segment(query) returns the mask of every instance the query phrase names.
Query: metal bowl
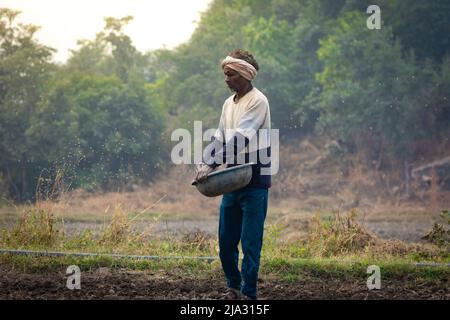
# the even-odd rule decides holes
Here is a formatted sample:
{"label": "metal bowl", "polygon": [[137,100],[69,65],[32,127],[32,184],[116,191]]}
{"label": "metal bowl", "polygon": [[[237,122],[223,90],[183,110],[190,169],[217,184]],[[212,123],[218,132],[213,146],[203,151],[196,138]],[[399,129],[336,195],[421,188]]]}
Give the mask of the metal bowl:
{"label": "metal bowl", "polygon": [[208,197],[214,197],[226,193],[235,191],[247,186],[250,181],[252,177],[252,165],[256,163],[249,163],[247,164],[239,165],[210,173],[205,180],[200,182],[194,181],[191,184],[196,186],[200,193]]}

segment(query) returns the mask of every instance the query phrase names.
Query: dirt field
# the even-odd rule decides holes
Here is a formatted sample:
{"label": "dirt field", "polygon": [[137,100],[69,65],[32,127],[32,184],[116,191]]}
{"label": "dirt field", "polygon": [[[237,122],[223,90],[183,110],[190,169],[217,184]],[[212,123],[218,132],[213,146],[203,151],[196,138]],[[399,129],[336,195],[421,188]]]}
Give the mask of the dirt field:
{"label": "dirt field", "polygon": [[[51,272],[27,274],[7,267],[3,265],[0,269],[0,299],[165,299],[172,300],[221,299],[221,295],[225,289],[225,285],[222,279],[200,279],[178,274],[162,273],[153,273],[142,271],[132,271],[124,269],[112,269],[104,267],[81,273],[81,290],[69,290],[66,286],[67,277],[64,270]],[[419,281],[411,279],[407,274],[399,278],[382,281],[381,290],[368,290],[365,278],[358,279],[352,278],[345,280],[321,276],[320,278],[309,275],[295,281],[286,282],[270,278],[260,279],[259,286],[260,299],[277,300],[332,299],[439,299],[450,300],[449,281],[447,277],[432,281]]]}

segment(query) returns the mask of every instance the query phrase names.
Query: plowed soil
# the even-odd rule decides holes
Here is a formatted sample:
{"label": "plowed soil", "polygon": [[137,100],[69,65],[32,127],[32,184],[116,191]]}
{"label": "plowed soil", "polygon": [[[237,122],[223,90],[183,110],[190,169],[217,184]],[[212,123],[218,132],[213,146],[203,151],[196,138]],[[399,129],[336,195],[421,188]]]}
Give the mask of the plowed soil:
{"label": "plowed soil", "polygon": [[[67,277],[64,270],[47,271],[42,273],[24,273],[5,265],[0,266],[0,299],[155,299],[172,300],[223,299],[223,293],[226,288],[223,279],[200,279],[187,275],[118,269],[102,267],[81,273],[81,289],[69,290],[66,285]],[[368,290],[365,278],[357,279],[353,277],[346,279],[335,279],[331,277],[314,277],[313,275],[293,281],[283,281],[266,277],[260,280],[258,284],[260,298],[270,300],[339,299],[438,299],[450,300],[449,283],[448,275],[444,274],[440,279],[429,280],[415,279],[408,275],[383,280],[379,290]]]}

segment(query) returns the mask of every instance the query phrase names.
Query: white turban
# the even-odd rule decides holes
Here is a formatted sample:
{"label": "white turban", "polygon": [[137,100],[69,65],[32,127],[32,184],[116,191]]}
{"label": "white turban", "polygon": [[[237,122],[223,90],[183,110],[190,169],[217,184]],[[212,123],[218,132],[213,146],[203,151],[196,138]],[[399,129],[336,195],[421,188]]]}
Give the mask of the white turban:
{"label": "white turban", "polygon": [[228,56],[222,61],[221,67],[222,65],[222,69],[226,66],[236,71],[247,80],[251,81],[256,77],[257,73],[257,71],[253,65],[244,60],[235,58]]}

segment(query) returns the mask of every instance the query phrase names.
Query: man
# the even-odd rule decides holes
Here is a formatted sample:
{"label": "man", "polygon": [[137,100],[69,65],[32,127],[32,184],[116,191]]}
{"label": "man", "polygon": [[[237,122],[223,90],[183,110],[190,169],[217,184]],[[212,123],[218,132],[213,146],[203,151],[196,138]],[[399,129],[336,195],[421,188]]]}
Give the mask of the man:
{"label": "man", "polygon": [[[223,60],[222,65],[226,84],[235,94],[229,97],[224,103],[218,129],[211,144],[206,147],[203,157],[203,163],[197,165],[196,181],[202,181],[218,166],[222,163],[226,163],[228,167],[234,166],[238,155],[244,152],[246,164],[251,159],[256,159],[256,164],[252,166],[252,178],[247,186],[239,190],[224,194],[222,200],[220,208],[219,235],[220,258],[227,282],[228,288],[225,298],[230,299],[239,299],[244,298],[257,299],[257,283],[263,237],[264,223],[266,217],[268,202],[268,189],[271,185],[270,167],[270,112],[268,100],[259,90],[252,85],[252,81],[256,76],[259,69],[258,64],[251,54],[241,49],[237,49]],[[241,240],[243,253],[242,270],[238,269],[239,252],[238,245]],[[262,161],[260,154],[264,154],[269,161]],[[240,145],[238,141],[246,141]]]}

